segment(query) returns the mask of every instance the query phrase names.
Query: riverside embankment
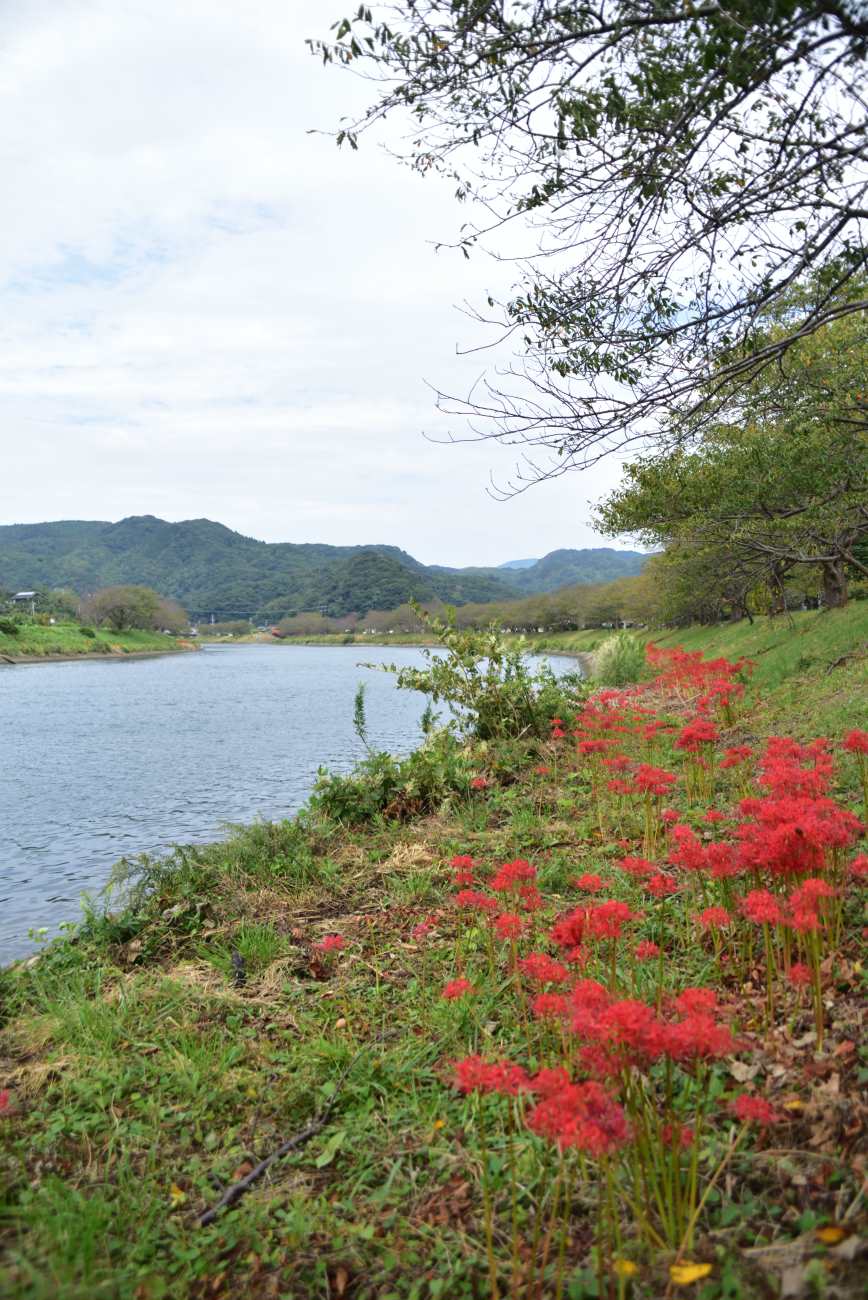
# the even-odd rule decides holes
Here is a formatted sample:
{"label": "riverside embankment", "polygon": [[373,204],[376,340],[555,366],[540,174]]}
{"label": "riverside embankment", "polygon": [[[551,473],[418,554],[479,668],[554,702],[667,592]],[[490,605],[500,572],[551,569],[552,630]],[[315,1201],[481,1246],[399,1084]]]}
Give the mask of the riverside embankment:
{"label": "riverside embankment", "polygon": [[[360,1300],[461,1300],[496,1295],[656,1300],[691,1285],[706,1300],[745,1300],[781,1292],[781,1272],[829,1279],[841,1300],[860,1296],[864,1272],[865,1036],[860,733],[867,725],[865,614],[859,607],[818,620],[794,659],[782,626],[686,630],[681,641],[755,636],[757,668],[729,716],[708,715],[714,735],[690,727],[710,673],[694,667],[599,708],[572,707],[584,736],[604,727],[622,784],[612,792],[595,774],[600,743],[581,753],[572,735],[443,746],[397,770],[373,761],[294,820],[252,824],[220,842],[142,863],[130,902],[27,964],[0,972],[0,1130],[8,1209],[0,1225],[7,1294],[26,1300],[134,1295],[150,1300],[356,1297]],[[811,853],[793,866],[775,833],[782,814],[800,819]],[[809,865],[814,885],[790,902]],[[258,1178],[259,1161],[284,1150]],[[807,751],[789,743],[827,737]]]}
{"label": "riverside embankment", "polygon": [[15,635],[0,630],[0,664],[59,662],[70,660],[180,653],[197,649],[196,643],[187,639],[144,630],[132,629],[118,632],[103,628],[85,629],[75,623],[37,624],[23,623]]}

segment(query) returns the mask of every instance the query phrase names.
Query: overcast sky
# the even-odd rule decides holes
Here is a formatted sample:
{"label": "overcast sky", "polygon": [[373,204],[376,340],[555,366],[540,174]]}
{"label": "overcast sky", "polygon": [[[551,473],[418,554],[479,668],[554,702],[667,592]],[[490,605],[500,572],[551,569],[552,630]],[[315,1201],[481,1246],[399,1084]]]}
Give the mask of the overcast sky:
{"label": "overcast sky", "polygon": [[485,495],[490,472],[505,481],[516,454],[493,443],[442,447],[422,436],[467,433],[460,420],[438,415],[427,383],[461,393],[493,357],[455,355],[484,338],[456,307],[507,287],[502,266],[432,248],[467,219],[444,182],[416,177],[367,141],[355,155],[309,129],[328,129],[367,98],[370,87],[311,58],[304,44],[355,4],[324,0],[8,0],[0,8],[0,143],[3,171],[0,307],[0,523],[152,513],[173,520],[206,516],[266,541],[398,544],[427,563],[495,563],[567,546],[611,545],[588,527],[589,505],[618,479],[615,464],[567,476],[500,505]]}

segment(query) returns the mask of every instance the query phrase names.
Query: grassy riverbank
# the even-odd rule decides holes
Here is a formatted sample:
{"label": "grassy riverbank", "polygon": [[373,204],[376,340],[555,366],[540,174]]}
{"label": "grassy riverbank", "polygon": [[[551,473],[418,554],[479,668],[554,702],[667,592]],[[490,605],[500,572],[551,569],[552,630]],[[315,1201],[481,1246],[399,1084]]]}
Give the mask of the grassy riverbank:
{"label": "grassy riverbank", "polygon": [[166,653],[195,648],[194,643],[160,633],[134,629],[118,632],[103,628],[83,630],[78,623],[57,623],[52,625],[22,623],[16,636],[0,631],[0,658],[28,661],[57,658],[76,658],[82,656]]}
{"label": "grassy riverbank", "polygon": [[[625,853],[666,858],[643,843],[642,814],[601,802],[570,738],[476,743],[437,755],[374,814],[351,783],[294,822],[240,828],[223,843],[141,863],[131,905],[0,976],[4,1026],[0,1045],[0,1177],[6,1189],[4,1294],[36,1300],[290,1297],[294,1300],[474,1300],[492,1295],[651,1300],[680,1291],[705,1300],[772,1300],[787,1269],[791,1295],[856,1297],[863,1272],[865,1132],[864,976],[859,897],[847,889],[838,944],[821,972],[826,1037],[820,1050],[809,993],[779,980],[770,1018],[762,953],[742,921],[721,950],[693,924],[695,876],[681,882],[684,896],[651,896],[615,866]],[[506,1098],[486,1097],[487,1129],[480,1130],[476,1098],[462,1099],[451,1086],[451,1061],[473,1051],[546,1065],[557,1059],[557,1033],[530,1019],[508,944],[491,944],[483,918],[468,924],[451,904],[454,855],[472,854],[480,887],[500,863],[533,863],[544,906],[536,926],[583,901],[575,877],[595,873],[635,914],[629,948],[593,955],[580,974],[665,1008],[685,986],[712,986],[738,1042],[694,1078],[675,1069],[675,1099],[687,1102],[701,1079],[706,1111],[694,1169],[683,1174],[705,1197],[688,1253],[667,1244],[656,1206],[607,1203],[602,1165],[570,1165],[568,1182],[545,1140],[514,1129]],[[719,744],[761,746],[770,734],[830,736],[836,761],[831,793],[843,808],[862,809],[857,760],[838,743],[846,728],[867,726],[865,616],[854,610],[797,621],[798,655],[780,623],[687,632],[666,639],[715,654],[757,636],[755,677]],[[318,1115],[322,1124],[214,1221],[200,1227],[202,1211]],[[729,1105],[744,1090],[770,1100],[780,1123],[736,1138]],[[714,808],[732,816],[747,779],[737,767],[718,772]],[[708,800],[679,786],[672,800],[700,834],[722,834],[704,818]],[[645,701],[678,728],[691,711],[683,695],[659,687]],[[666,960],[639,964],[630,957],[635,941],[661,942]],[[686,774],[685,756],[664,738],[655,760]],[[441,995],[447,982],[466,975],[478,991],[452,1000]],[[569,1200],[569,1228],[562,1235],[557,1208]],[[344,941],[330,952],[317,947],[330,934]]]}

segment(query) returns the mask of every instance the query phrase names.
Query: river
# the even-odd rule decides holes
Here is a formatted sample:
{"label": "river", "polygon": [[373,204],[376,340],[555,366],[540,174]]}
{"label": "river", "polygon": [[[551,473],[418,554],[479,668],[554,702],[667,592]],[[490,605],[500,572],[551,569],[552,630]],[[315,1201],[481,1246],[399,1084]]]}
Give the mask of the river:
{"label": "river", "polygon": [[[286,817],[299,809],[310,792],[319,766],[348,771],[364,752],[352,726],[353,699],[359,682],[365,683],[370,744],[395,753],[408,752],[418,743],[424,698],[416,693],[396,690],[390,675],[360,665],[360,661],[421,663],[420,651],[406,647],[245,646],[205,647],[200,652],[139,659],[0,666],[0,964],[35,950],[38,941],[29,934],[44,927],[51,938],[62,923],[79,919],[81,895],[99,893],[119,857],[163,850],[174,843],[203,843],[219,838],[227,824]],[[576,670],[574,660],[551,659],[554,672]]]}

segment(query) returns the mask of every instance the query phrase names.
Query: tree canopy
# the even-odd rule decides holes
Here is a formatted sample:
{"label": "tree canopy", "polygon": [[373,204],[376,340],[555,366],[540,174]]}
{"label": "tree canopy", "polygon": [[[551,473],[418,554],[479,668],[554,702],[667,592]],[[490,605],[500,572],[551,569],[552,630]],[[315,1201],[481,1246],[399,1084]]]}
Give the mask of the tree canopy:
{"label": "tree canopy", "polygon": [[[718,569],[749,588],[761,576],[780,589],[784,576],[798,566],[817,566],[822,573],[826,604],[837,605],[846,601],[848,570],[868,578],[863,545],[868,536],[868,445],[865,416],[868,398],[863,387],[868,366],[868,320],[863,316],[844,316],[793,345],[780,365],[734,393],[727,419],[708,427],[697,449],[681,449],[627,466],[625,483],[604,502],[599,513],[604,532],[638,534],[649,544],[677,546],[682,559],[689,550],[717,557]],[[775,322],[768,335],[772,338],[786,326]]]}
{"label": "tree canopy", "polygon": [[[389,6],[362,6],[311,47],[326,61],[345,64],[379,83],[367,113],[338,130],[337,139],[357,148],[362,132],[396,111],[413,124],[402,153],[421,172],[439,170],[454,178],[458,197],[481,200],[483,218],[464,227],[457,241],[467,255],[509,225],[535,231],[511,298],[485,305],[479,315],[506,328],[518,349],[515,365],[465,400],[441,399],[446,408],[480,418],[470,436],[501,438],[552,453],[520,470],[511,490],[652,437],[690,432],[716,416],[737,382],[751,382],[783,357],[799,338],[868,304],[857,278],[866,265],[868,113],[863,72],[868,44],[868,13],[856,0],[732,0],[728,3],[668,3],[664,0],[598,0],[593,4],[543,0],[400,0]],[[799,323],[767,337],[768,312],[812,268],[816,273]]]}

